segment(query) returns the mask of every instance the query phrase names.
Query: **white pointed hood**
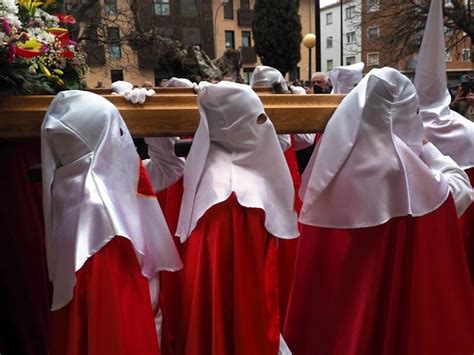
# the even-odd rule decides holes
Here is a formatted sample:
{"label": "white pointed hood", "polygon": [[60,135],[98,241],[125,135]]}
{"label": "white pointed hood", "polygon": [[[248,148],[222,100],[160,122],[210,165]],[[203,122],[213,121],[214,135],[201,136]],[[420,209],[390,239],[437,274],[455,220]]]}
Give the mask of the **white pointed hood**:
{"label": "white pointed hood", "polygon": [[294,238],[298,236],[296,213],[293,209],[294,194],[291,176],[282,151],[273,125],[269,119],[259,125],[256,119],[265,111],[259,98],[249,86],[223,81],[217,84],[202,85],[198,94],[198,104],[200,115],[200,123],[187,158],[184,170],[184,190],[179,219],[176,233],[184,242],[194,229],[198,221],[210,207],[226,200],[234,191],[240,204],[245,207],[262,208],[265,212],[265,227],[270,234],[283,238]]}
{"label": "white pointed hood", "polygon": [[145,173],[129,132],[116,107],[101,96],[89,92],[72,90],[59,93],[52,102],[44,118],[41,129],[43,200],[47,255],[49,275],[54,287],[52,310],[56,310],[64,306],[71,300],[76,279],[75,274],[89,258],[115,236],[121,236],[131,240],[138,256],[144,277],[152,278],[159,269],[173,271],[181,268],[181,263],[162,212],[152,191],[143,190],[141,175]]}
{"label": "white pointed hood", "polygon": [[276,83],[280,84],[283,90],[288,91],[288,86],[285,79],[281,73],[281,72],[276,69],[272,67],[266,66],[257,66],[254,70],[250,82],[250,86],[255,87],[272,87]]}
{"label": "white pointed hood", "polygon": [[166,81],[164,87],[176,87],[189,88],[193,88],[194,84],[188,79],[184,78],[179,78],[173,77]]}
{"label": "white pointed hood", "polygon": [[332,85],[332,89],[331,94],[347,94],[363,79],[364,62],[360,62],[351,65],[345,66],[340,66],[335,68],[330,72],[329,77]]}
{"label": "white pointed hood", "polygon": [[438,208],[446,199],[449,193],[449,186],[442,176],[437,177],[419,157],[422,148],[423,130],[421,119],[417,113],[418,103],[414,86],[405,76],[391,68],[373,69],[343,100],[329,121],[322,139],[318,144],[302,178],[301,196],[304,201],[299,222],[320,227],[345,228],[358,228],[379,225],[395,217],[410,215],[415,216],[424,215]]}
{"label": "white pointed hood", "polygon": [[449,156],[465,169],[474,167],[474,123],[449,108],[451,98],[447,88],[445,53],[445,47],[444,26],[441,0],[432,0],[429,14],[424,33],[423,39],[417,61],[415,84],[420,104],[420,108],[427,139],[431,142],[444,154]]}

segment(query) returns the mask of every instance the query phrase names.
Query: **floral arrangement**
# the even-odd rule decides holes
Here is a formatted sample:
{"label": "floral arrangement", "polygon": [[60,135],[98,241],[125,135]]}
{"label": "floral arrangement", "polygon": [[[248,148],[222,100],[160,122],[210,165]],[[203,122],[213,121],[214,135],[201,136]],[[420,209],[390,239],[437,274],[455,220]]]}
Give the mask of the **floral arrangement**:
{"label": "floral arrangement", "polygon": [[40,1],[36,0],[0,0],[0,90],[12,90],[19,94],[38,93],[55,93],[62,90],[73,89],[81,89],[85,87],[85,76],[88,70],[85,55],[78,44],[71,39],[68,27],[76,22],[72,16],[57,13],[53,13],[57,4],[55,0]]}

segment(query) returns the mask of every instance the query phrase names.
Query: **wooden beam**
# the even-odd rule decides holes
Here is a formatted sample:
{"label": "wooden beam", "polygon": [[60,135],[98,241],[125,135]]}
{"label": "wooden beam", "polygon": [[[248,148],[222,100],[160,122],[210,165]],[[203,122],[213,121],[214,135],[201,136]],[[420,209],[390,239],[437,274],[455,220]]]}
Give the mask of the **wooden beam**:
{"label": "wooden beam", "polygon": [[[164,93],[159,89],[159,93],[147,99],[146,103],[142,105],[129,103],[123,97],[112,95],[104,95],[104,97],[113,103],[119,110],[133,136],[137,137],[158,136],[179,136],[192,135],[197,128],[199,120],[196,97],[189,89],[174,90]],[[266,112],[274,124],[278,133],[306,133],[322,131],[344,95],[307,95],[273,94],[266,92],[257,92],[264,105]],[[39,137],[41,123],[53,96],[6,96],[0,98],[0,140],[7,140]]]}

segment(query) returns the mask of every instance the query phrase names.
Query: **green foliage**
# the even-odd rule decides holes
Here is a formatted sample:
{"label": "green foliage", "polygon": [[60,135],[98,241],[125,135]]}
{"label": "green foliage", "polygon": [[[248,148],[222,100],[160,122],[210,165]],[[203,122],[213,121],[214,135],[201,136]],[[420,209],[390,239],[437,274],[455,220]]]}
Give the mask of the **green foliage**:
{"label": "green foliage", "polygon": [[300,52],[300,48],[302,37],[301,32],[302,28],[299,13],[298,15],[299,3],[297,0],[255,0],[254,13],[252,28],[256,52],[263,64],[276,68],[284,74],[295,68],[301,57]]}

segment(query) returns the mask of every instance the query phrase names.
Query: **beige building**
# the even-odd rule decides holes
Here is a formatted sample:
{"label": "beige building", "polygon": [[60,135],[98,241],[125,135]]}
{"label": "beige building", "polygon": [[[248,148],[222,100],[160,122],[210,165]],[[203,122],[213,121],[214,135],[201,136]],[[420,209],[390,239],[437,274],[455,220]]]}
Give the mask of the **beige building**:
{"label": "beige building", "polygon": [[[215,40],[216,56],[219,57],[223,54],[226,48],[241,48],[243,60],[243,66],[241,74],[246,82],[248,82],[254,67],[261,64],[255,53],[253,38],[251,32],[254,0],[212,0]],[[315,12],[315,0],[301,0],[299,12],[301,17],[302,31],[302,35],[315,32],[315,24],[314,20]],[[301,44],[301,59],[295,73],[290,74],[291,79],[297,78],[307,80],[309,67],[308,54],[308,49]],[[315,60],[316,56],[316,49],[312,48],[312,68],[311,72],[314,73],[316,66]]]}
{"label": "beige building", "polygon": [[[163,33],[171,36],[185,43],[192,37],[192,44],[200,45],[211,58],[221,57],[226,48],[241,48],[243,60],[241,75],[247,83],[254,68],[260,63],[255,53],[253,38],[251,32],[254,0],[208,0],[208,7],[205,0],[197,11],[198,17],[213,19],[206,24],[200,24],[201,34],[189,30],[189,24],[193,22],[193,18],[185,13],[191,9],[182,7],[186,0],[175,1],[171,0],[149,0],[143,1],[144,7],[149,1],[152,21],[163,27]],[[125,80],[140,86],[145,80],[157,84],[164,74],[160,69],[146,64],[142,57],[121,41],[131,30],[130,26],[133,15],[127,0],[103,0],[103,32],[106,37],[106,44],[99,46],[95,45],[87,46],[87,40],[85,47],[90,59],[90,72],[87,78],[88,86],[94,88],[100,82],[107,88],[115,80]],[[300,12],[302,27],[302,35],[315,32],[315,0],[301,0],[300,5]],[[291,73],[291,79],[297,78],[308,80],[308,49],[301,44],[301,59],[295,73]],[[312,68],[310,72],[314,73],[316,66],[316,49],[312,48]],[[117,21],[122,16],[123,21]],[[188,30],[181,32],[182,28]]]}

